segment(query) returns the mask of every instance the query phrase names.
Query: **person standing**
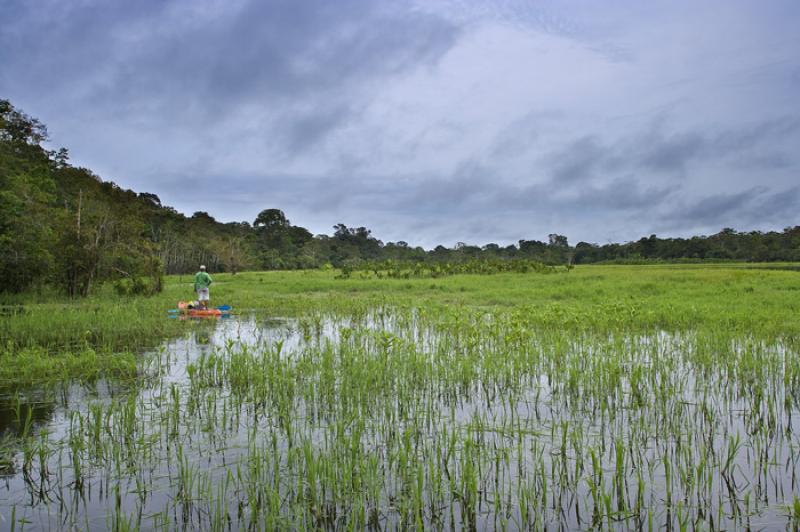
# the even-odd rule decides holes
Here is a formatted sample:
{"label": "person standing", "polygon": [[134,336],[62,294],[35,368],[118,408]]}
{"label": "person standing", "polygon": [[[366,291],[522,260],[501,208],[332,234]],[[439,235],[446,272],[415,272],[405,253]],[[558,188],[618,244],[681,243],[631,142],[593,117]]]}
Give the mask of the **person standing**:
{"label": "person standing", "polygon": [[196,273],[194,281],[194,286],[201,308],[208,309],[209,299],[210,299],[209,288],[213,281],[210,275],[206,271],[205,265],[201,265],[200,270]]}

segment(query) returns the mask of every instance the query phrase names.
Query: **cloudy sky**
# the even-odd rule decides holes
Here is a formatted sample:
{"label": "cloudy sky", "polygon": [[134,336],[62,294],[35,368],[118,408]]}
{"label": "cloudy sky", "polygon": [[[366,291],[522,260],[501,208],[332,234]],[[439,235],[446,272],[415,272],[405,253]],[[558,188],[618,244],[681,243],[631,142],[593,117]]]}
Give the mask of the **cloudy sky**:
{"label": "cloudy sky", "polygon": [[221,221],[252,220],[262,208],[281,207],[292,221],[317,233],[331,233],[333,224],[365,225],[384,241],[402,240],[425,246],[544,239],[553,231],[567,235],[571,243],[623,241],[654,233],[665,236],[714,233],[727,226],[740,230],[777,229],[800,223],[800,1],[497,0],[367,0],[55,1],[0,0],[0,96],[47,124],[55,146],[68,146],[74,162],[128,189],[152,192],[185,214],[204,209]]}

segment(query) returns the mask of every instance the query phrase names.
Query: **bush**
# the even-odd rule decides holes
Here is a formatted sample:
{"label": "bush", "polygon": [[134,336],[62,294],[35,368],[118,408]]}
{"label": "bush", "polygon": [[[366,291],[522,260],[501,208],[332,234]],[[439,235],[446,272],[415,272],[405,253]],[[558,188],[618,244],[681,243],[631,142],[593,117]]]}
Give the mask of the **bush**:
{"label": "bush", "polygon": [[113,284],[114,289],[119,296],[128,296],[143,295],[147,296],[152,295],[161,291],[163,285],[160,276],[150,280],[144,277],[123,278],[116,281]]}
{"label": "bush", "polygon": [[362,278],[374,277],[379,279],[386,278],[402,279],[417,278],[436,278],[453,275],[466,274],[487,275],[503,273],[532,273],[547,274],[571,270],[571,265],[562,271],[553,266],[546,265],[538,261],[525,259],[474,259],[458,262],[418,262],[389,260],[381,261],[360,261],[351,259],[344,262],[340,268],[341,274],[336,278],[343,279],[349,278],[355,273],[359,273]]}

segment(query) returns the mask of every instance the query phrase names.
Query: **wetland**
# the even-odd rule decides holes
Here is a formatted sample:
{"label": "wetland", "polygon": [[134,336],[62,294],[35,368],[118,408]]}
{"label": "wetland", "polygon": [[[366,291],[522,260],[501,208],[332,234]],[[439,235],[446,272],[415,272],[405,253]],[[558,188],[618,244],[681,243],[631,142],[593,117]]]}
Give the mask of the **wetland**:
{"label": "wetland", "polygon": [[[41,298],[4,317],[5,371],[27,377],[4,380],[0,422],[0,512],[4,529],[144,530],[381,529],[791,529],[800,519],[800,436],[800,361],[797,350],[797,272],[724,268],[588,267],[557,275],[457,276],[439,281],[335,280],[322,273],[243,274],[222,279],[215,297],[236,310],[229,320],[169,320],[169,301],[186,288],[174,277],[163,296],[120,303],[109,297],[77,303],[68,316],[53,315],[52,308],[71,304]],[[44,314],[57,326],[24,329]],[[93,321],[107,310],[120,327]],[[37,372],[13,366],[38,359]],[[126,309],[142,314],[125,322]],[[62,364],[66,351],[77,361]]]}

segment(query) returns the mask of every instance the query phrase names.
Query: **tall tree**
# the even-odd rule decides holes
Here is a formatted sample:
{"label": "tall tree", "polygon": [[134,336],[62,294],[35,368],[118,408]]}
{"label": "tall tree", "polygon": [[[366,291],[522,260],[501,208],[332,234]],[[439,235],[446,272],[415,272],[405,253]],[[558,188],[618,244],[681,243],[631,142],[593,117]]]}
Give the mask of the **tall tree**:
{"label": "tall tree", "polygon": [[47,137],[46,128],[37,120],[16,109],[6,100],[0,100],[0,276],[3,280],[0,291],[21,291],[44,279],[51,267],[53,229],[52,206],[55,188],[52,176],[53,162],[49,160],[47,152],[40,145]]}

